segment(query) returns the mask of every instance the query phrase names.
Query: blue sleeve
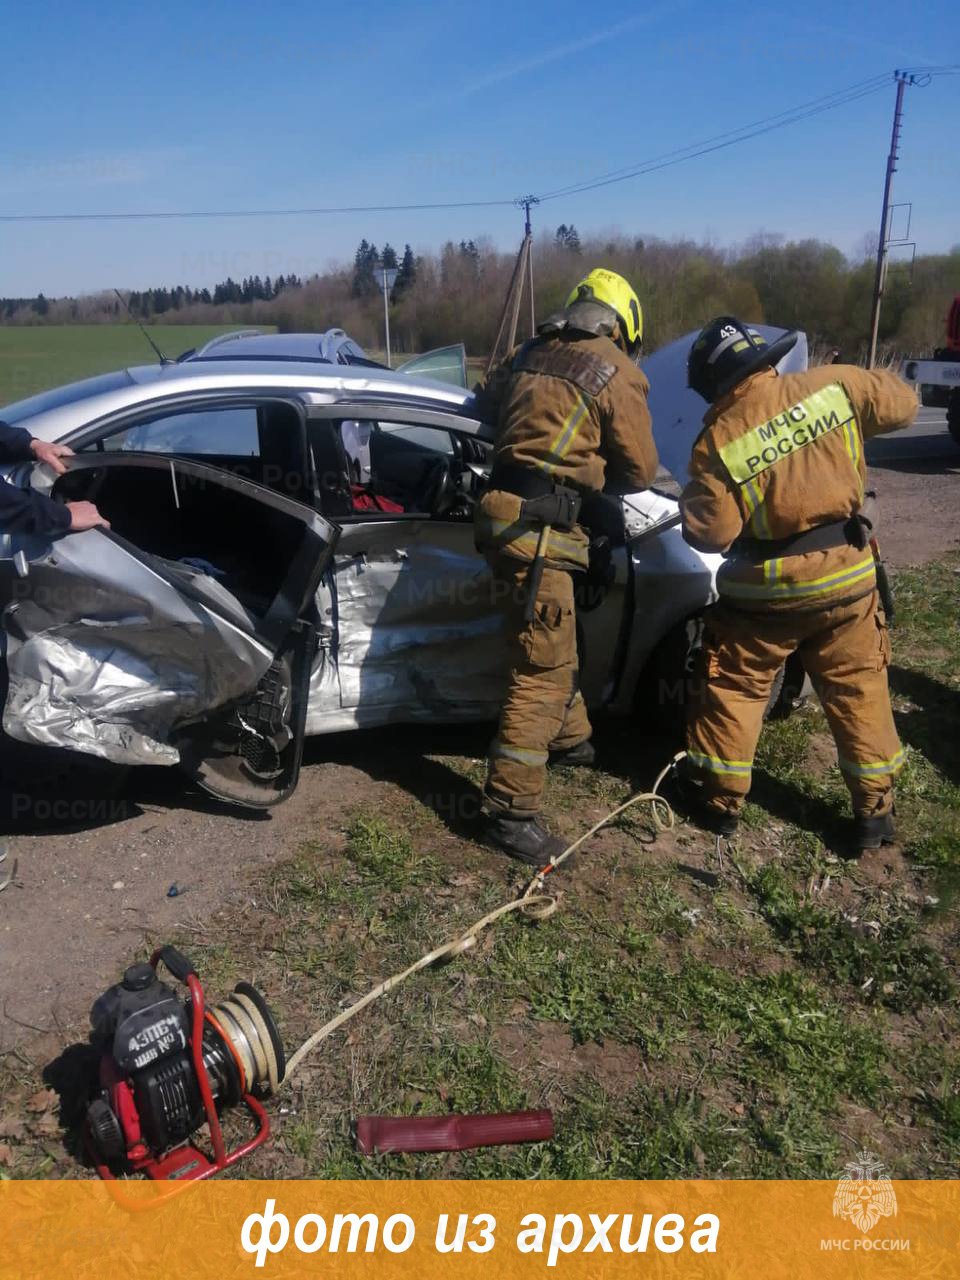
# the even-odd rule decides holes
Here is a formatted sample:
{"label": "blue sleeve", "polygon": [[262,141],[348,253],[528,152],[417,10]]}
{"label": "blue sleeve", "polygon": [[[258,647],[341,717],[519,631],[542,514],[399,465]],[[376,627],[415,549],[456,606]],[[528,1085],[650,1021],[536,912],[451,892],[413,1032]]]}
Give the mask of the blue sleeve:
{"label": "blue sleeve", "polygon": [[70,528],[71,516],[68,508],[41,494],[21,489],[0,479],[0,532],[48,535],[60,535]]}
{"label": "blue sleeve", "polygon": [[8,463],[34,460],[30,447],[32,437],[28,431],[22,428],[14,427],[0,421],[0,463]]}

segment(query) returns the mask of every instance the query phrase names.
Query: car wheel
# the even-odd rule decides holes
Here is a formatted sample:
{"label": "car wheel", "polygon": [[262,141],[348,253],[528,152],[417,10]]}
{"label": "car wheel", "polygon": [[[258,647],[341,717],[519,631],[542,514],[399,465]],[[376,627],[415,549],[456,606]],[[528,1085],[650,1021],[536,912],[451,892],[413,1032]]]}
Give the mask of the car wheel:
{"label": "car wheel", "polygon": [[644,669],[637,689],[636,704],[637,717],[642,727],[679,745],[683,737],[686,711],[696,673],[696,661],[702,645],[703,615],[695,615],[672,627],[662,638],[653,651]]}
{"label": "car wheel", "polygon": [[[671,628],[656,646],[644,670],[637,692],[636,712],[641,724],[652,732],[667,736],[679,742],[683,736],[687,708],[697,676],[697,663],[703,640],[703,614],[694,615]],[[794,654],[775,676],[764,715],[764,719],[787,716],[795,707],[804,683],[804,672],[798,656]]]}
{"label": "car wheel", "polygon": [[953,390],[947,409],[947,423],[950,434],[955,443],[960,447],[960,390]]}

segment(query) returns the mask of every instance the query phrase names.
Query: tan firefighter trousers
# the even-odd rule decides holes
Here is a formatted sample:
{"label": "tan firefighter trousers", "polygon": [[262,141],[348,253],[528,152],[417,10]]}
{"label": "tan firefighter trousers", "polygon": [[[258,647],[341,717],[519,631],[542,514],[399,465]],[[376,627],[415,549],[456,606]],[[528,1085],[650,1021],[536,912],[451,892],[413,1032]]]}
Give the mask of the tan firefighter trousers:
{"label": "tan firefighter trousers", "polygon": [[486,807],[492,811],[505,809],[531,817],[539,812],[550,750],[563,750],[589,739],[592,730],[579,689],[575,609],[572,578],[568,571],[545,567],[538,595],[536,614],[532,623],[524,622],[527,578],[530,564],[505,555],[491,555],[490,561],[507,616],[510,670],[507,691],[497,734],[491,746],[485,795]]}
{"label": "tan firefighter trousers", "polygon": [[892,717],[887,676],[890,650],[886,624],[875,592],[857,601],[809,612],[741,612],[721,603],[708,612],[698,677],[689,711],[687,739],[688,759],[703,781],[708,805],[737,814],[749,792],[753,759],[773,681],[781,665],[797,650],[819,696],[837,747],[839,764],[857,815],[886,815],[893,807],[893,779],[903,765],[903,754]]}

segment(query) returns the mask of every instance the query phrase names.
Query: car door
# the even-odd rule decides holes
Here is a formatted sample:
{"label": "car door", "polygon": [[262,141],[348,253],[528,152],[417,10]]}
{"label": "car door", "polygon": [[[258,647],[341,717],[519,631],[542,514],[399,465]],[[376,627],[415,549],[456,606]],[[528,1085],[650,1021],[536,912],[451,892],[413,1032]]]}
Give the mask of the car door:
{"label": "car door", "polygon": [[[324,685],[316,672],[307,731],[321,731],[349,723],[372,724],[390,721],[473,721],[495,716],[502,696],[506,655],[503,615],[490,569],[475,547],[469,500],[445,512],[418,508],[420,494],[429,502],[431,474],[445,473],[466,494],[465,486],[478,488],[487,447],[462,430],[462,422],[445,414],[393,405],[321,407],[309,412],[308,427],[324,510],[335,516],[341,532],[331,572],[332,658]],[[344,424],[350,424],[349,440],[357,437],[356,425],[370,426],[372,473],[370,484],[350,487],[349,460],[343,457]],[[336,671],[335,689],[328,678]]]}
{"label": "car door", "polygon": [[467,388],[468,384],[466,352],[463,342],[432,350],[409,359],[397,366],[396,371],[411,376],[449,382],[459,387]]}
{"label": "car door", "polygon": [[[50,489],[54,498],[96,500],[114,526],[48,540],[39,538],[7,539],[5,561],[9,600],[2,614],[9,682],[2,720],[7,733],[18,740],[86,752],[121,764],[178,763],[212,794],[251,807],[265,807],[285,798],[296,784],[302,751],[309,678],[316,640],[314,604],[319,582],[335,551],[338,529],[309,506],[228,470],[173,456],[110,450],[78,453]],[[229,569],[223,567],[232,547],[238,551]]]}

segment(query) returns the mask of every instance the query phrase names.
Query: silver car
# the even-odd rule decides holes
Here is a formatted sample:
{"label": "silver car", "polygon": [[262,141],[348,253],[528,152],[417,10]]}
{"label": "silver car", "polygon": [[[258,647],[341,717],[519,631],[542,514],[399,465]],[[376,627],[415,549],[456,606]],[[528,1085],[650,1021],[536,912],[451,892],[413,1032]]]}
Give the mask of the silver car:
{"label": "silver car", "polygon": [[[123,765],[178,764],[218,797],[258,808],[283,800],[296,786],[304,736],[393,723],[486,721],[496,718],[503,690],[505,649],[495,583],[473,543],[472,512],[491,465],[493,428],[473,416],[473,397],[458,386],[295,349],[295,358],[257,353],[253,339],[192,353],[176,362],[112,373],[47,392],[0,410],[0,419],[76,450],[66,475],[55,477],[40,464],[4,468],[7,481],[49,492],[56,499],[94,501],[112,525],[59,538],[0,537],[6,599],[2,622],[8,683],[2,728],[18,741],[79,752]],[[676,499],[665,487],[655,487],[614,502],[609,557],[581,590],[580,633],[582,685],[589,707],[629,716],[654,671],[668,703],[683,675],[687,631],[713,597],[719,557],[702,555],[683,543]],[[694,429],[678,360],[689,344],[684,340],[652,358],[649,369],[667,438],[657,442],[679,472]]]}

